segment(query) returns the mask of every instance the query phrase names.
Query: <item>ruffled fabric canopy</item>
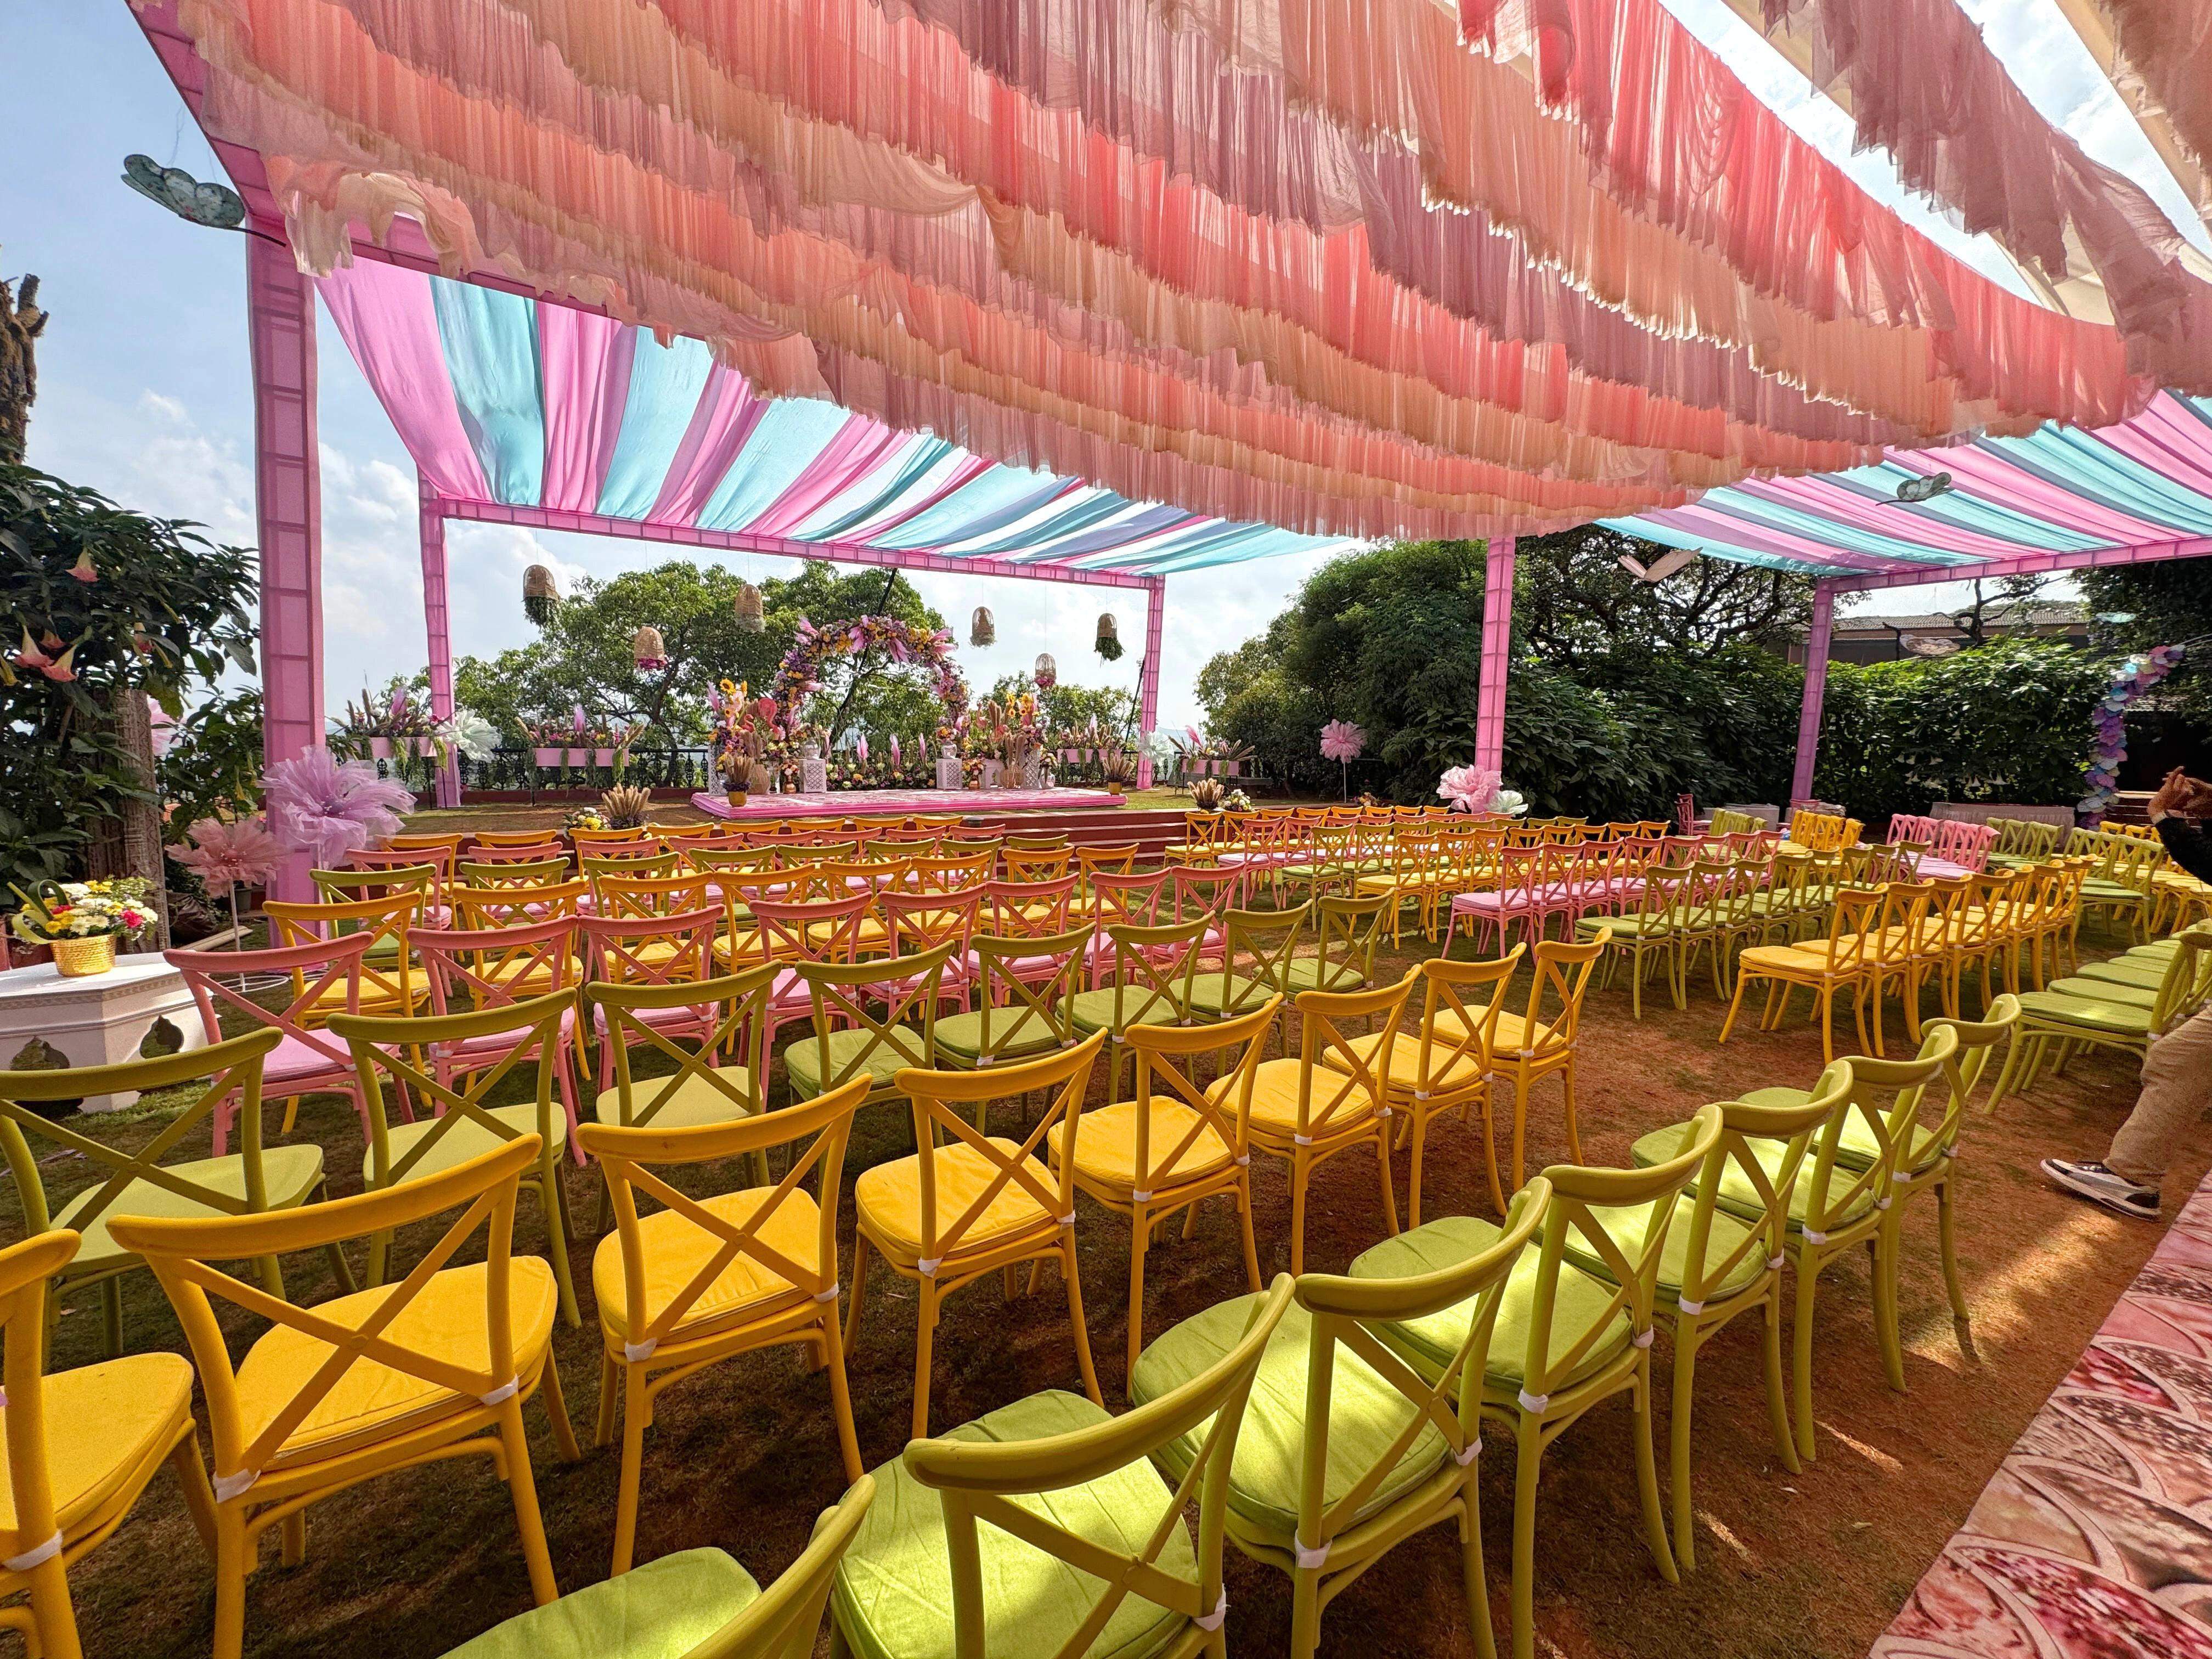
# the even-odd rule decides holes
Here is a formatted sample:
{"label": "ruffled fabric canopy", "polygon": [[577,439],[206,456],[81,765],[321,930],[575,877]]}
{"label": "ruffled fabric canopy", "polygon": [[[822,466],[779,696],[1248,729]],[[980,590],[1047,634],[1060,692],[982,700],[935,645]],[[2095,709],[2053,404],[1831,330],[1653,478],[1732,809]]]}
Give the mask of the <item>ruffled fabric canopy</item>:
{"label": "ruffled fabric canopy", "polygon": [[[1936,452],[1895,452],[1879,465],[1826,476],[1751,483],[1710,493],[1692,506],[1606,522],[1630,534],[1728,559],[1830,576],[1942,567],[1966,579],[1990,562],[2038,554],[2085,555],[2148,549],[2212,538],[2212,399],[2167,394],[2132,421],[2092,433],[2052,426],[2023,438],[1985,440]],[[1898,501],[1899,486],[1941,471],[1951,474],[1953,488],[1918,504]]]}
{"label": "ruffled fabric canopy", "polygon": [[994,464],[927,434],[902,433],[817,398],[766,399],[696,341],[678,337],[664,347],[647,331],[568,307],[365,260],[317,284],[337,330],[391,416],[427,488],[448,504],[520,507],[807,544],[833,556],[840,549],[920,551],[1006,563],[1066,565],[1157,574],[1327,548],[1328,540],[1142,503],[1072,478]]}
{"label": "ruffled fabric canopy", "polygon": [[[408,215],[453,275],[493,273],[673,337],[694,336],[751,398],[825,397],[888,428],[1201,518],[1335,535],[1502,535],[1690,504],[1698,492],[1750,479],[1877,464],[1885,450],[2032,431],[2047,418],[2100,426],[2141,410],[2160,381],[2212,392],[2192,289],[2152,318],[2163,277],[2146,230],[2069,200],[2065,234],[2098,234],[2152,298],[2118,329],[2057,314],[1995,286],[1906,227],[1786,129],[1654,0],[1465,0],[1458,16],[1425,0],[137,0],[150,32],[179,31],[205,65],[198,113],[211,137],[255,152],[302,263],[327,273]],[[599,489],[599,417],[546,409],[559,434],[538,486],[572,498]],[[617,492],[640,512],[710,510],[703,466],[732,433],[702,431],[673,495],[627,472]],[[494,446],[488,489],[518,489],[528,446]],[[1538,82],[1512,59],[1534,40]]]}

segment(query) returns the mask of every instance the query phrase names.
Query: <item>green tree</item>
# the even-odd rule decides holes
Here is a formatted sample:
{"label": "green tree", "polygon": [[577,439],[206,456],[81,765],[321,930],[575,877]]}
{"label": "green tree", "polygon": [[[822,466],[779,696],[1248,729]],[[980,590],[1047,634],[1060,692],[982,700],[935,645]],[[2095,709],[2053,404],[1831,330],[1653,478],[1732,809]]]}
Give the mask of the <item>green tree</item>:
{"label": "green tree", "polygon": [[[647,741],[702,743],[712,726],[707,696],[723,678],[747,682],[757,695],[765,693],[803,616],[823,629],[866,615],[892,615],[918,625],[943,626],[903,577],[867,570],[842,572],[822,562],[809,562],[794,576],[761,583],[767,626],[757,634],[739,628],[733,604],[744,578],[721,566],[672,561],[650,569],[581,581],[530,644],[488,659],[465,656],[456,665],[456,700],[498,727],[505,742],[518,743],[526,720],[562,717],[579,703],[591,714],[645,728]],[[847,668],[831,679],[809,714],[826,724],[850,693],[845,723],[912,731],[918,723],[914,671],[871,661]],[[668,667],[647,673],[636,669],[632,641],[638,629],[650,625],[660,630]]]}
{"label": "green tree", "polygon": [[2206,639],[2208,644],[2185,655],[2172,678],[2160,688],[2160,701],[2173,708],[2193,732],[2198,750],[2212,743],[2212,560],[2197,558],[2081,570],[2075,574],[2093,613],[2093,640],[2112,651],[2142,652],[2154,647]]}

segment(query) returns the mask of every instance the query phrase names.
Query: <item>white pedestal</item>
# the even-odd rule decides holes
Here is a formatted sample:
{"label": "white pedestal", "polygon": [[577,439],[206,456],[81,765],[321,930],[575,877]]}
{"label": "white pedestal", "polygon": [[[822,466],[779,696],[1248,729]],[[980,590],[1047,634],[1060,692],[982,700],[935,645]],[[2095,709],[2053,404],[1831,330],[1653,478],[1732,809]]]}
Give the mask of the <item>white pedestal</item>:
{"label": "white pedestal", "polygon": [[[206,1047],[206,1035],[201,1015],[181,973],[158,954],[122,955],[110,973],[82,978],[64,977],[51,963],[0,972],[0,1067],[12,1066],[15,1057],[33,1038],[40,1039],[75,1066],[111,1064],[137,1058],[143,1039],[157,1020],[166,1017],[180,1034],[185,1052]],[[87,1113],[119,1109],[134,1103],[135,1091],[86,1097],[80,1109]]]}

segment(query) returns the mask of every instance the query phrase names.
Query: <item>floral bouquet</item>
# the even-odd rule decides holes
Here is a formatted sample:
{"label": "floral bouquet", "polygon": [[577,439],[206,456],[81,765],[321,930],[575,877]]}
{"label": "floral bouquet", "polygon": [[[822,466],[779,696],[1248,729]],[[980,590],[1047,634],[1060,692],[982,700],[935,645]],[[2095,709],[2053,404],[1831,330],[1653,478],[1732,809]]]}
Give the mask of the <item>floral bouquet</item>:
{"label": "floral bouquet", "polygon": [[1451,804],[1453,811],[1519,816],[1528,810],[1528,800],[1521,792],[1502,787],[1501,775],[1495,770],[1469,767],[1449,769],[1440,778],[1436,793]]}
{"label": "floral bouquet", "polygon": [[572,832],[577,830],[602,830],[610,827],[605,815],[597,805],[576,807],[565,815],[562,822],[562,828],[564,832]]}
{"label": "floral bouquet", "polygon": [[456,737],[452,724],[436,720],[427,702],[416,700],[404,679],[395,677],[381,696],[365,689],[358,706],[349,700],[342,716],[334,720],[328,742],[340,754],[375,760],[430,757],[442,765],[449,756]]}
{"label": "floral bouquet", "polygon": [[126,877],[76,883],[41,882],[35,896],[10,886],[23,905],[12,918],[13,931],[23,942],[51,948],[57,970],[68,977],[99,974],[112,967],[116,944],[139,939],[158,920],[150,884],[142,878]]}

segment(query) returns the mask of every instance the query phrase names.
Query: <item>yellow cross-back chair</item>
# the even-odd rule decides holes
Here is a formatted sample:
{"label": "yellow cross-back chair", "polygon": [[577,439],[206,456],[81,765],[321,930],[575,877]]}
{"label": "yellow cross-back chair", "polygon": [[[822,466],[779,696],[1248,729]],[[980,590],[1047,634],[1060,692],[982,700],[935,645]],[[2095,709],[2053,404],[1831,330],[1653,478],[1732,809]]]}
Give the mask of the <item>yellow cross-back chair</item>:
{"label": "yellow cross-back chair", "polygon": [[[1485,1375],[1507,1281],[1549,1206],[1550,1184],[1540,1176],[1521,1191],[1492,1241],[1448,1266],[1399,1278],[1304,1275],[1266,1348],[1231,1460],[1225,1526],[1229,1539],[1248,1557],[1285,1571],[1294,1587],[1289,1654],[1311,1659],[1328,1603],[1407,1536],[1446,1521],[1456,1523],[1468,1620],[1483,1659],[1495,1659],[1480,1527],[1479,1467]],[[1234,1349],[1263,1297],[1255,1294],[1218,1304],[1157,1338],[1132,1368],[1132,1397],[1142,1403],[1160,1398]],[[1386,1327],[1453,1317],[1463,1326],[1449,1353],[1417,1372],[1381,1335]],[[1171,1479],[1187,1474],[1195,1449],[1188,1438],[1164,1446],[1154,1460]]]}
{"label": "yellow cross-back chair", "polygon": [[[1555,1164],[1542,1172],[1551,1188],[1537,1250],[1522,1252],[1507,1279],[1481,1381],[1485,1414],[1511,1427],[1516,1448],[1510,1624],[1516,1659],[1532,1659],[1535,1519],[1541,1459],[1546,1449],[1599,1403],[1627,1394],[1634,1417],[1632,1439],[1646,1543],[1662,1578],[1675,1583],[1650,1434],[1653,1304],[1679,1197],[1697,1176],[1723,1133],[1721,1109],[1709,1104],[1687,1125],[1673,1130],[1673,1156],[1651,1168],[1617,1169]],[[1369,1249],[1350,1265],[1353,1279],[1403,1279],[1461,1264],[1498,1243],[1503,1229],[1471,1216],[1431,1222]],[[1425,1316],[1390,1322],[1376,1333],[1422,1376],[1434,1381],[1463,1350],[1476,1309],[1463,1303]],[[1583,1270],[1567,1255],[1570,1240],[1607,1267],[1610,1279]]]}
{"label": "yellow cross-back chair", "polygon": [[[556,1297],[552,1275],[540,1258],[510,1254],[518,1182],[542,1157],[537,1137],[526,1135],[393,1190],[368,1192],[288,1212],[198,1220],[117,1218],[115,1231],[154,1267],[185,1332],[198,1370],[212,1439],[216,1547],[215,1659],[240,1659],[246,1582],[262,1531],[281,1525],[286,1565],[305,1559],[307,1507],[375,1475],[468,1454],[488,1455],[512,1493],[534,1600],[543,1605],[558,1595],[540,1519],[521,1405],[543,1385],[559,1453],[571,1462],[580,1456],[562,1401],[550,1341]],[[213,1267],[218,1261],[329,1247],[423,1223],[458,1209],[460,1212],[401,1283],[347,1293],[309,1308],[296,1307]],[[234,1364],[213,1298],[268,1323]],[[449,1266],[460,1249],[481,1233],[484,1259],[465,1266]]]}
{"label": "yellow cross-back chair", "polygon": [[[1741,1313],[1763,1310],[1763,1364],[1770,1427],[1784,1465],[1794,1474],[1800,1468],[1790,1419],[1782,1345],[1783,1271],[1787,1263],[1788,1206],[1814,1135],[1841,1107],[1851,1083],[1850,1062],[1830,1065],[1812,1091],[1787,1091],[1790,1098],[1776,1103],[1721,1103],[1722,1133],[1689,1189],[1680,1197],[1655,1285],[1654,1314],[1670,1327],[1674,1346],[1669,1461],[1674,1551],[1683,1571],[1695,1566],[1694,1519],[1689,1477],[1696,1358],[1705,1345]],[[1605,1262],[1570,1238],[1566,1252],[1576,1265],[1604,1279],[1613,1277]],[[1637,1217],[1619,1212],[1607,1222],[1626,1246],[1633,1237]],[[1656,1158],[1679,1144],[1679,1131],[1661,1131],[1651,1142]]]}
{"label": "yellow cross-back chair", "polygon": [[[596,1443],[609,1444],[620,1415],[623,1437],[611,1572],[629,1571],[635,1551],[644,1436],[662,1392],[720,1360],[767,1347],[800,1345],[814,1370],[828,1369],[834,1422],[848,1477],[859,1479],[861,1467],[847,1383],[839,1316],[836,1231],[845,1149],[854,1113],[868,1094],[866,1079],[856,1077],[828,1094],[765,1115],[688,1127],[620,1127],[586,1123],[578,1132],[586,1151],[599,1160],[611,1197],[617,1232],[599,1243],[592,1270],[604,1345]],[[754,1184],[701,1199],[680,1191],[666,1171],[737,1158],[756,1167]],[[763,1176],[769,1152],[790,1147],[787,1170],[772,1184]],[[641,1215],[641,1196],[658,1207]]]}
{"label": "yellow cross-back chair", "polygon": [[0,1520],[0,1627],[19,1631],[29,1653],[48,1659],[82,1659],[66,1570],[115,1533],[165,1462],[175,1470],[191,1518],[211,1556],[215,1551],[214,1499],[201,1458],[191,1410],[193,1369],[182,1356],[168,1352],[131,1355],[50,1375],[44,1372],[50,1284],[66,1271],[80,1242],[76,1231],[42,1231],[0,1252],[0,1385],[3,1385],[7,1515]]}
{"label": "yellow cross-back chair", "polygon": [[[110,1357],[122,1352],[122,1276],[144,1264],[112,1235],[112,1223],[127,1214],[222,1217],[295,1208],[321,1195],[325,1180],[323,1149],[313,1144],[264,1146],[262,1066],[283,1034],[270,1026],[191,1052],[104,1066],[54,1070],[0,1070],[0,1139],[27,1232],[68,1227],[82,1240],[54,1285],[56,1297],[96,1283],[102,1295],[106,1349]],[[92,1096],[172,1089],[187,1085],[198,1090],[146,1145],[133,1152],[113,1146],[39,1108]],[[226,1156],[163,1161],[217,1115],[235,1117],[240,1149]],[[46,1175],[67,1169],[90,1177],[55,1210],[46,1189]],[[258,1264],[271,1294],[283,1294],[283,1279],[274,1255]],[[34,1140],[59,1149],[42,1160],[33,1150]]]}
{"label": "yellow cross-back chair", "polygon": [[692,823],[649,823],[643,826],[643,833],[658,836],[665,842],[687,841],[715,836],[720,830],[722,825],[712,820]]}
{"label": "yellow cross-back chair", "polygon": [[[1610,941],[1603,931],[1583,944],[1540,939],[1531,954],[1532,975],[1522,1012],[1502,1011],[1496,1016],[1491,1065],[1494,1078],[1512,1083],[1514,1092],[1510,1188],[1516,1190],[1522,1180],[1528,1103],[1535,1084],[1556,1073],[1561,1079],[1563,1121],[1571,1158],[1580,1160],[1575,1073],[1582,1009],[1598,960]],[[1438,1015],[1440,1026],[1449,1032],[1463,1024],[1457,1015],[1445,1010]]]}
{"label": "yellow cross-back chair", "polygon": [[[1503,1012],[1506,989],[1528,947],[1522,943],[1499,959],[1468,963],[1435,957],[1416,966],[1424,991],[1420,1023],[1414,1038],[1397,1037],[1398,1058],[1389,1079],[1388,1101],[1398,1145],[1412,1146],[1407,1226],[1420,1225],[1425,1138],[1431,1122],[1446,1112],[1479,1117],[1492,1200],[1501,1214],[1505,1208],[1492,1132],[1490,1080],[1494,1064],[1497,1025]],[[1350,1041],[1351,1053],[1370,1057],[1389,1036],[1388,1029]],[[1342,1070],[1341,1054],[1332,1047],[1322,1054],[1322,1064]],[[1410,1066],[1402,1056],[1408,1047],[1413,1051]]]}
{"label": "yellow cross-back chair", "polygon": [[273,946],[287,949],[366,933],[369,942],[362,957],[359,986],[351,1000],[343,984],[326,985],[314,1002],[297,1012],[301,1023],[313,1027],[325,1023],[330,1013],[355,1006],[363,1012],[405,1012],[422,1006],[428,995],[427,981],[406,943],[410,932],[423,919],[424,898],[417,890],[358,901],[314,902],[269,900],[261,907],[270,926]]}
{"label": "yellow cross-back chair", "polygon": [[[1257,1010],[1206,1026],[1135,1025],[1127,1034],[1136,1059],[1133,1099],[1081,1112],[1075,1121],[1072,1153],[1077,1187],[1103,1206],[1129,1218],[1132,1226],[1128,1308],[1128,1362],[1133,1372],[1142,1345],[1144,1269],[1153,1233],[1180,1212],[1185,1218],[1184,1237],[1194,1231],[1198,1206],[1211,1197],[1227,1196],[1236,1209],[1249,1280],[1255,1291],[1261,1285],[1252,1221],[1248,1126],[1252,1080],[1266,1038],[1283,1004],[1278,995]],[[1210,1091],[1194,1077],[1197,1058],[1215,1052],[1234,1055],[1223,1072],[1230,1088]],[[1056,1142],[1049,1149],[1057,1163],[1062,1150]]]}
{"label": "yellow cross-back chair", "polygon": [[471,839],[477,845],[492,848],[511,848],[547,845],[559,847],[562,833],[556,828],[545,828],[512,831],[483,830],[473,832]]}
{"label": "yellow cross-back chair", "polygon": [[464,833],[400,832],[385,838],[385,850],[445,849],[456,854],[470,837]]}
{"label": "yellow cross-back chair", "polygon": [[[1809,1166],[1802,1167],[1790,1193],[1786,1232],[1796,1278],[1791,1387],[1799,1456],[1808,1462],[1815,1456],[1811,1391],[1814,1307],[1820,1273],[1862,1244],[1872,1249],[1873,1318],[1887,1380],[1899,1392],[1905,1387],[1895,1297],[1894,1232],[1886,1220],[1897,1196],[1895,1176],[1914,1137],[1925,1088],[1945,1084],[1945,1068],[1960,1043],[1951,1024],[1931,1022],[1916,1059],[1894,1060],[1853,1056],[1849,1092],[1815,1134]],[[1764,1195],[1724,1182],[1718,1203],[1743,1219],[1756,1221],[1766,1212]],[[1672,1128],[1654,1131],[1636,1141],[1631,1155],[1638,1164],[1656,1161],[1668,1152]],[[1779,1152],[1768,1145],[1754,1148],[1771,1174],[1779,1168]],[[1855,1146],[1852,1160],[1842,1157],[1847,1134]]]}
{"label": "yellow cross-back chair", "polygon": [[[2077,1048],[2108,1048],[2141,1055],[2153,1041],[2212,1000],[2212,922],[2202,922],[2176,935],[2148,1006],[2123,994],[2131,988],[2106,980],[2058,981],[2051,989],[2021,994],[2018,1036],[1996,1085],[1993,1102],[2032,1086],[2047,1061],[2061,1071]],[[2071,992],[2056,988],[2067,983],[2075,987]]]}
{"label": "yellow cross-back chair", "polygon": [[818,1518],[807,1547],[794,1563],[764,1589],[735,1559],[717,1547],[685,1550],[569,1594],[543,1608],[517,1615],[447,1653],[442,1659],[811,1659],[838,1563],[856,1534],[877,1492],[873,1477],[864,1476]]}
{"label": "yellow cross-back chair", "polygon": [[667,872],[593,872],[590,878],[595,909],[600,915],[618,919],[647,918],[692,912],[708,907],[709,877],[702,872],[672,866]]}
{"label": "yellow cross-back chair", "polygon": [[973,1009],[937,1018],[934,1042],[941,1065],[957,1069],[982,1069],[1073,1047],[1079,1038],[1071,1007],[1088,975],[1086,949],[1093,936],[1088,924],[1060,933],[1006,938],[988,934],[974,938],[970,946],[975,999]]}
{"label": "yellow cross-back chair", "polygon": [[[1100,1400],[1082,1307],[1075,1244],[1073,1163],[1066,1153],[1104,1036],[1096,1032],[1075,1048],[1030,1061],[974,1073],[910,1069],[899,1073],[893,1086],[911,1103],[917,1153],[865,1170],[854,1183],[857,1241],[845,1344],[850,1352],[863,1311],[868,1258],[872,1250],[896,1273],[915,1281],[920,1301],[912,1433],[927,1434],[934,1329],[944,1297],[971,1282],[1001,1269],[1010,1295],[1017,1267],[1031,1263],[1030,1290],[1044,1261],[1056,1261],[1062,1273],[1084,1389],[1093,1402]],[[1034,1091],[1056,1091],[1022,1141],[988,1136],[962,1116],[960,1107],[971,1106],[981,1118],[989,1100],[1018,1098]],[[1063,1145],[1056,1174],[1036,1153],[1055,1136]]]}
{"label": "yellow cross-back chair", "polygon": [[[561,1165],[572,1125],[555,1102],[554,1074],[561,1061],[563,1028],[572,1020],[579,994],[570,987],[539,997],[461,1013],[404,1018],[337,1016],[331,1024],[352,1050],[362,1091],[370,1107],[372,1132],[363,1160],[363,1185],[371,1193],[390,1192],[434,1179],[495,1147],[530,1142],[536,1167],[528,1176],[540,1203],[563,1315],[571,1325],[580,1325],[565,1243],[573,1231]],[[482,1064],[449,1081],[436,1065],[426,1071],[416,1056],[474,1044],[483,1048]],[[385,1077],[401,1097],[417,1092],[435,1114],[427,1119],[393,1126],[386,1108]],[[504,1107],[488,1103],[502,1079],[531,1061],[535,1098]],[[393,1238],[386,1229],[372,1237],[368,1255],[370,1284],[381,1285]]]}
{"label": "yellow cross-back chair", "polygon": [[803,963],[796,966],[811,999],[812,1034],[795,1039],[781,1054],[787,1078],[795,1097],[808,1097],[829,1092],[859,1077],[868,1080],[867,1104],[899,1098],[898,1077],[909,1067],[933,1068],[938,1062],[935,1028],[946,965],[957,946],[948,942],[914,955],[856,963]]}
{"label": "yellow cross-back chair", "polygon": [[[1249,1091],[1249,1138],[1254,1150],[1285,1160],[1293,1202],[1289,1252],[1291,1273],[1302,1273],[1304,1225],[1311,1176],[1322,1164],[1354,1149],[1370,1149],[1375,1157],[1389,1231],[1398,1231],[1390,1152],[1394,1052],[1406,1042],[1397,1025],[1418,976],[1410,971],[1402,980],[1371,990],[1341,993],[1304,991],[1295,1000],[1301,1026],[1299,1054],[1261,1062],[1246,1079],[1231,1074],[1214,1081],[1208,1092],[1218,1103],[1235,1091]],[[1366,1042],[1348,1033],[1347,1021],[1375,1022]]]}
{"label": "yellow cross-back chair", "polygon": [[1136,1024],[1186,1024],[1192,1017],[1192,1000],[1208,922],[1201,917],[1187,922],[1146,926],[1109,924],[1104,930],[1112,952],[1098,984],[1068,999],[1069,1017],[1079,1034],[1103,1034],[1107,1042],[1107,1101],[1118,1099],[1121,1056],[1127,1046],[1127,1031]]}
{"label": "yellow cross-back chair", "polygon": [[1313,951],[1296,957],[1285,969],[1285,988],[1293,993],[1307,990],[1346,992],[1372,985],[1375,975],[1375,960],[1387,919],[1388,896],[1355,897],[1326,893],[1312,901]]}
{"label": "yellow cross-back chair", "polygon": [[[1146,1659],[1221,1659],[1228,1606],[1221,1566],[1231,1460],[1261,1354],[1291,1298],[1291,1282],[1284,1276],[1254,1306],[1242,1339],[1213,1365],[1160,1398],[1115,1418],[1091,1401],[1054,1389],[1035,1394],[937,1438],[913,1442],[898,1460],[872,1472],[888,1497],[874,1508],[839,1567],[833,1598],[832,1659],[972,1659],[1016,1653],[1048,1659],[1141,1655]],[[1188,1443],[1188,1468],[1172,1489],[1153,1465],[1163,1447]],[[1195,1547],[1185,1512],[1196,1501]]]}
{"label": "yellow cross-back chair", "polygon": [[[766,1007],[780,969],[761,966],[690,983],[598,982],[586,988],[612,1058],[612,1086],[603,1088],[595,1102],[594,1120],[605,1126],[668,1130],[718,1125],[757,1116],[767,1110]],[[667,1074],[641,1078],[633,1068],[637,1057],[655,1054],[673,1065]],[[765,1161],[753,1171],[757,1182],[767,1182]],[[599,1229],[607,1223],[604,1191]]]}
{"label": "yellow cross-back chair", "polygon": [[1752,986],[1763,983],[1768,994],[1760,1022],[1762,1030],[1778,1029],[1791,994],[1799,988],[1812,991],[1822,1033],[1824,1063],[1835,1058],[1831,1013],[1837,994],[1850,991],[1861,1048],[1872,1047],[1867,1018],[1868,981],[1879,950],[1879,930],[1886,896],[1881,891],[1845,888],[1836,891],[1826,937],[1816,944],[1753,946],[1741,952],[1735,991],[1717,1041],[1725,1043]]}
{"label": "yellow cross-back chair", "polygon": [[474,889],[557,885],[568,878],[568,866],[565,854],[541,859],[459,860],[455,865],[453,884]]}

